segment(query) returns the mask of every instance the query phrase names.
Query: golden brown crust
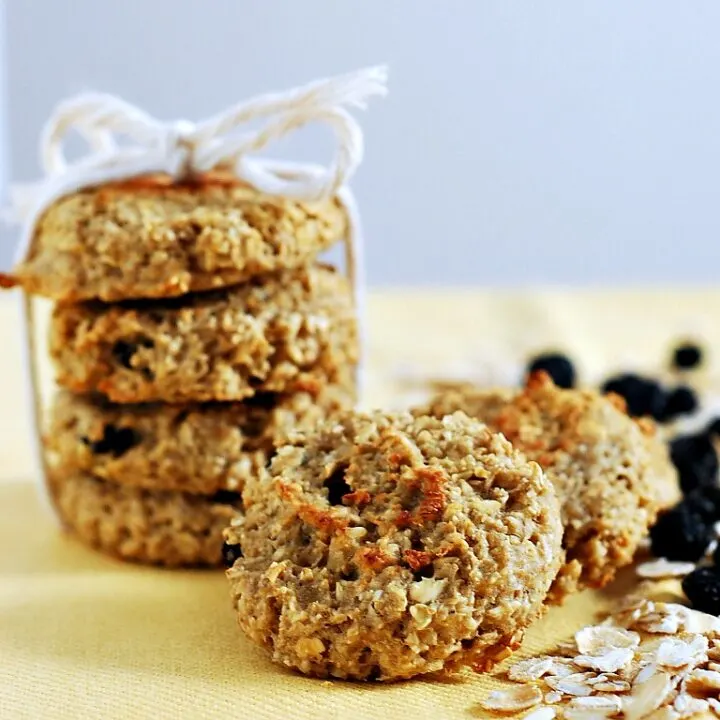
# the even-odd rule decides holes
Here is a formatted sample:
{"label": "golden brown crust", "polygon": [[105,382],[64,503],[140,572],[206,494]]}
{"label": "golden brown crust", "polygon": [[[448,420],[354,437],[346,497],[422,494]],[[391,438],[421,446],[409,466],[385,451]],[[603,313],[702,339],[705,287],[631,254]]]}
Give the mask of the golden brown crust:
{"label": "golden brown crust", "polygon": [[544,372],[531,375],[525,390],[514,394],[469,387],[461,391],[440,394],[426,407],[418,408],[419,413],[429,412],[438,417],[461,410],[485,422],[494,430],[502,433],[530,459],[538,462],[553,482],[560,498],[565,529],[563,543],[568,557],[553,588],[553,599],[558,600],[578,587],[602,587],[613,578],[617,569],[631,561],[640,540],[645,536],[659,509],[667,504],[670,488],[676,485],[675,474],[664,447],[648,423],[631,420],[614,398],[604,397],[591,390],[564,390],[556,387]]}
{"label": "golden brown crust", "polygon": [[176,490],[199,494],[210,494],[223,489],[241,491],[247,479],[256,478],[288,434],[299,429],[310,429],[323,419],[353,405],[353,387],[330,386],[320,389],[318,394],[302,392],[291,395],[260,395],[242,403],[115,405],[99,397],[75,396],[67,392],[59,392],[53,405],[52,418],[45,440],[52,467],[64,475],[82,472],[119,484],[156,489]]}
{"label": "golden brown crust", "polygon": [[17,280],[12,276],[5,273],[0,273],[0,288],[7,289],[15,288],[18,284]]}
{"label": "golden brown crust", "polygon": [[556,494],[536,463],[529,463],[503,438],[461,413],[441,420],[408,415],[347,413],[321,425],[314,433],[293,436],[272,461],[271,477],[246,485],[243,495],[247,513],[226,532],[227,542],[239,543],[243,555],[227,573],[240,625],[253,641],[268,650],[274,661],[319,677],[391,680],[468,665],[488,668],[517,646],[527,625],[541,613],[546,594],[559,566],[561,529]]}
{"label": "golden brown crust", "polygon": [[117,485],[82,474],[63,476],[56,473],[51,475],[49,486],[56,507],[65,526],[86,543],[104,552],[125,560],[171,567],[194,566],[219,566],[222,562],[222,532],[240,506],[239,498],[228,494],[213,498],[168,491],[154,491]]}
{"label": "golden brown crust", "polygon": [[154,302],[128,302],[116,305],[94,303],[56,306],[51,323],[50,346],[59,384],[75,393],[100,392],[118,404],[162,401],[170,403],[243,400],[259,392],[295,392],[345,380],[358,360],[358,341],[354,304],[346,279],[327,266],[318,264],[257,279],[231,289]]}
{"label": "golden brown crust", "polygon": [[304,265],[347,233],[345,212],[336,199],[306,202],[267,196],[222,173],[214,173],[174,186],[166,176],[154,176],[82,190],[57,200],[38,221],[30,256],[8,276],[3,276],[1,286],[20,285],[27,291],[67,303],[93,299],[115,301],[130,298],[162,298],[237,284],[258,275]]}

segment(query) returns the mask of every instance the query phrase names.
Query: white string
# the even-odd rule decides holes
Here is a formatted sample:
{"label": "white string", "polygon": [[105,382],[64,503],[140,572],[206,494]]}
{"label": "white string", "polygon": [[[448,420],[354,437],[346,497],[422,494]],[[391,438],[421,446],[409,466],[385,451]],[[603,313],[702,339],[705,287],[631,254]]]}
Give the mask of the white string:
{"label": "white string", "polygon": [[[46,124],[41,137],[41,163],[46,176],[40,183],[22,188],[20,210],[24,217],[31,216],[59,193],[96,184],[153,172],[164,172],[176,179],[205,172],[221,165],[233,171],[237,177],[263,192],[311,201],[330,196],[349,180],[363,157],[363,141],[361,128],[344,106],[364,108],[369,97],[386,94],[387,73],[385,67],[375,67],[320,81],[283,93],[260,96],[234,106],[215,116],[196,123],[186,120],[167,122],[158,120],[139,108],[113,95],[92,93],[80,95],[60,103]],[[320,174],[303,172],[300,165],[290,177],[272,171],[264,159],[251,156],[275,141],[310,123],[324,123],[332,129],[337,142],[334,159]],[[87,142],[88,151],[75,161],[68,161],[65,152],[65,142],[72,129]],[[254,121],[262,121],[259,128],[250,131],[246,125]]]}
{"label": "white string", "polygon": [[[14,218],[23,222],[17,261],[24,262],[30,251],[36,223],[43,211],[61,196],[84,188],[153,173],[165,173],[177,181],[221,167],[263,193],[313,201],[337,195],[348,217],[348,231],[345,240],[345,267],[353,292],[362,342],[363,295],[362,235],[356,203],[346,184],[364,157],[362,129],[345,107],[364,108],[369,97],[386,94],[387,68],[374,67],[323,80],[284,92],[260,96],[238,104],[197,124],[186,120],[167,122],[158,120],[141,109],[113,95],[90,93],[77,96],[59,104],[45,125],[41,136],[40,155],[45,177],[38,183],[10,187]],[[280,162],[254,156],[273,142],[311,123],[324,123],[333,131],[336,141],[335,155],[328,166]],[[46,483],[48,467],[42,441],[42,399],[35,341],[35,315],[31,297],[26,296],[23,307],[30,385],[31,419],[35,436],[36,475],[42,496],[49,501]],[[73,130],[87,143],[87,153],[70,162],[65,153],[65,141]],[[256,130],[247,129],[248,122],[260,122]],[[363,379],[360,362],[357,384]]]}

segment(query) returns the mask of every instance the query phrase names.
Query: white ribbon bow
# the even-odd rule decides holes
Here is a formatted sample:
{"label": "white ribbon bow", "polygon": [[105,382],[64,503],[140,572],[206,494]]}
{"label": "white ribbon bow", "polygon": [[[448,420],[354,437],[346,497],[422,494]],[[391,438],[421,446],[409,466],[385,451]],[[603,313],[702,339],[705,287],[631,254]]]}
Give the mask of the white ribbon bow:
{"label": "white ribbon bow", "polygon": [[[176,180],[222,167],[262,192],[307,200],[315,200],[330,196],[346,183],[362,160],[363,150],[362,130],[344,106],[364,108],[369,97],[386,94],[387,68],[379,66],[315,82],[289,91],[261,96],[231,107],[215,116],[196,123],[185,120],[166,122],[113,95],[92,93],[80,95],[60,103],[44,127],[41,142],[41,162],[46,177],[38,183],[16,186],[10,190],[16,214],[24,220],[35,215],[60,195],[90,186],[150,173],[166,173]],[[320,122],[331,126],[337,141],[335,157],[327,167],[308,164],[282,163],[252,156],[276,140],[312,122]],[[88,153],[70,162],[65,155],[65,140],[73,129],[87,142]],[[246,126],[253,121],[262,121],[258,129],[250,130]]]}

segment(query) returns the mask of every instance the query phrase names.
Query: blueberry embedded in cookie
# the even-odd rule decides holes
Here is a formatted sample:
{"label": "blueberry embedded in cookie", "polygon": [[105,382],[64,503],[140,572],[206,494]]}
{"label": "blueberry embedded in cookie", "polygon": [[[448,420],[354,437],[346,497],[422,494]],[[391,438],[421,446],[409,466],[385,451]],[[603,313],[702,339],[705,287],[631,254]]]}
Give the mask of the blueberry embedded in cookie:
{"label": "blueberry embedded in cookie", "polygon": [[502,437],[461,413],[440,419],[399,414],[345,412],[309,433],[296,435],[273,459],[269,476],[244,488],[245,513],[225,534],[227,545],[243,549],[227,572],[240,625],[250,639],[268,651],[274,661],[313,676],[388,681],[469,665],[486,670],[517,646],[527,626],[542,612],[546,595],[561,562],[559,509],[556,495],[537,463],[529,463]]}

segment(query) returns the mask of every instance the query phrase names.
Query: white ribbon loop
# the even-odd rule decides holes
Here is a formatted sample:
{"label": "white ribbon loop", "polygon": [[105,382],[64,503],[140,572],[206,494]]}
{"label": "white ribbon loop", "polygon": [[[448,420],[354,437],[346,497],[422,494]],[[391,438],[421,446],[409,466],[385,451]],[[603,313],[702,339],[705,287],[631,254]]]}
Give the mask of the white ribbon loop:
{"label": "white ribbon loop", "polygon": [[[147,150],[160,143],[164,132],[170,129],[145,112],[120,98],[109,94],[87,93],[63,101],[56,108],[43,129],[40,146],[42,168],[48,176],[55,176],[70,172],[95,160],[94,167],[100,167],[118,152],[116,134],[124,135]],[[74,163],[68,163],[64,150],[64,140],[71,129],[77,131],[87,143],[91,152]]]}
{"label": "white ribbon loop", "polygon": [[[89,175],[94,179],[106,170],[109,178],[135,175],[147,172],[165,172],[177,179],[223,166],[264,193],[288,195],[299,199],[314,200],[334,194],[351,176],[361,161],[363,153],[362,131],[356,121],[343,106],[364,108],[370,96],[386,94],[386,68],[376,67],[321,81],[283,93],[266,95],[238,104],[215,116],[195,124],[188,121],[163,122],[120,98],[103,94],[84,94],[61,103],[45,127],[41,145],[42,166],[49,177],[77,178],[79,185]],[[253,157],[273,142],[312,122],[324,123],[332,129],[336,140],[335,156],[322,173],[294,171],[292,177],[275,174],[267,160]],[[65,155],[65,141],[71,128],[79,133],[88,145],[88,152],[77,160],[70,162]],[[262,121],[258,128],[251,130],[246,126],[253,121]]]}

